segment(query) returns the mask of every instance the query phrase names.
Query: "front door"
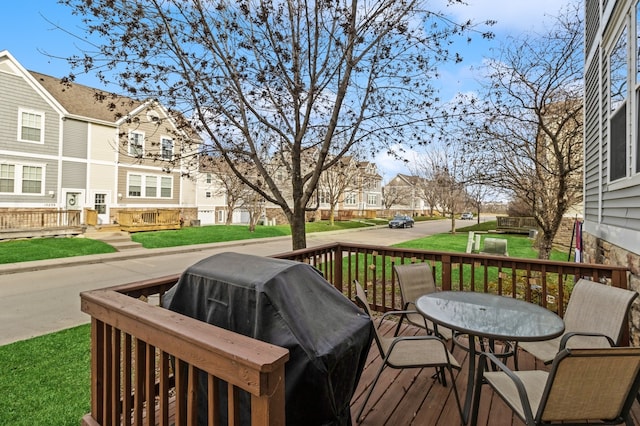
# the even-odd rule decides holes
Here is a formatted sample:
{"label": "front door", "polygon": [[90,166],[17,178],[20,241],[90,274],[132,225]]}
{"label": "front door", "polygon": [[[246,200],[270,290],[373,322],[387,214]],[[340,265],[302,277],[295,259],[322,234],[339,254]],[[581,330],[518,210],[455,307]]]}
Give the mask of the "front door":
{"label": "front door", "polygon": [[98,224],[109,224],[109,210],[108,206],[109,194],[106,192],[96,192],[94,195],[94,209],[96,210],[98,218]]}

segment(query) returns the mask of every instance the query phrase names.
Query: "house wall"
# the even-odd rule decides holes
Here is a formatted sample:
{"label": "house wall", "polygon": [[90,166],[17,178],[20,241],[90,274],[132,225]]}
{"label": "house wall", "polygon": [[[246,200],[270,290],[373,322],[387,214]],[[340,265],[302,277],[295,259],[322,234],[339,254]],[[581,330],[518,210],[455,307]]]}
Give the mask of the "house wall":
{"label": "house wall", "polygon": [[[630,273],[628,279],[630,289],[640,291],[640,175],[637,171],[640,160],[640,109],[636,75],[640,75],[640,70],[638,66],[640,23],[636,9],[636,0],[590,0],[585,3],[586,47],[584,88],[585,86],[584,204],[583,252],[585,262],[629,267]],[[610,71],[609,58],[624,27],[627,31],[626,68],[626,122],[623,128],[626,134],[624,141],[625,149],[620,157],[626,162],[623,166],[626,175],[616,180],[611,178],[612,163],[611,122],[612,103],[610,99]],[[631,339],[633,345],[640,346],[640,316],[639,303],[635,302],[632,308],[632,320]]]}

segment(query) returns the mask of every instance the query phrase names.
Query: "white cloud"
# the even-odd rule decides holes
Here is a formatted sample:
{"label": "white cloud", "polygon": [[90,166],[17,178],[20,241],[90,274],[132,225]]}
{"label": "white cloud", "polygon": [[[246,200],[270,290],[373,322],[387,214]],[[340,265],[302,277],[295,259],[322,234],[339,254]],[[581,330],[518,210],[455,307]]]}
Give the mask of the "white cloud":
{"label": "white cloud", "polygon": [[[576,0],[539,0],[535,1],[525,0],[466,0],[466,5],[457,4],[440,8],[445,12],[450,14],[460,21],[471,19],[475,22],[480,22],[488,20],[494,20],[498,22],[493,28],[494,32],[501,32],[508,33],[541,30],[545,21],[548,21],[551,16],[557,16],[558,12]],[[441,4],[447,2],[444,0],[438,0]]]}

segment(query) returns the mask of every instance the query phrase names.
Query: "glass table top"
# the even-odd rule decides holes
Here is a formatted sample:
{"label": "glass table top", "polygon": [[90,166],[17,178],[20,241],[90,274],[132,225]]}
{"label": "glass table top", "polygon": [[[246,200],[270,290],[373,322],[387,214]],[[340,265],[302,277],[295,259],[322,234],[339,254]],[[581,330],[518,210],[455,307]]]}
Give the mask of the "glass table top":
{"label": "glass table top", "polygon": [[564,322],[558,315],[538,305],[508,297],[476,292],[442,291],[422,296],[416,301],[417,310],[428,319],[436,323],[461,332],[483,337],[508,340],[527,341],[547,340],[561,335],[564,330]]}

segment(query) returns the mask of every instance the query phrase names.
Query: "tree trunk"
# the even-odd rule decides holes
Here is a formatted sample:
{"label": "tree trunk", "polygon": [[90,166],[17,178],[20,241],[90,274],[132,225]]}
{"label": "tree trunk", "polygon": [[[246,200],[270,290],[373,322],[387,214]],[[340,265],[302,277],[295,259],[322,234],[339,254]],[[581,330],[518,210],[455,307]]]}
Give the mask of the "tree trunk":
{"label": "tree trunk", "polygon": [[455,219],[455,215],[453,212],[451,215],[451,234],[454,235],[456,234]]}
{"label": "tree trunk", "polygon": [[230,225],[232,224],[233,214],[233,209],[228,207],[227,209],[227,213],[225,223],[225,225]]}
{"label": "tree trunk", "polygon": [[555,232],[543,231],[539,239],[539,244],[538,259],[544,259],[548,260],[550,256],[553,246],[553,239],[555,235]]}
{"label": "tree trunk", "polygon": [[297,250],[306,248],[306,231],[305,227],[306,221],[305,212],[304,208],[296,208],[293,212],[289,217],[289,221],[291,229],[292,243],[292,250]]}

